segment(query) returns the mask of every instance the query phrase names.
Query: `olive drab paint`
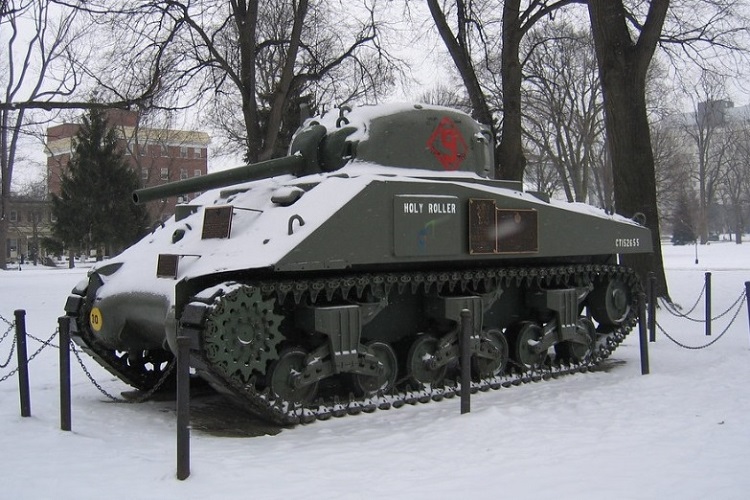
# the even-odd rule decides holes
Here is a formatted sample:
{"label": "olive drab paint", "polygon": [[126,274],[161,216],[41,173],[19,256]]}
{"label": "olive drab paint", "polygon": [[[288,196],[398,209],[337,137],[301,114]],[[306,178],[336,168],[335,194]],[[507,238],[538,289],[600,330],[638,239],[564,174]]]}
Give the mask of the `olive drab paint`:
{"label": "olive drab paint", "polygon": [[352,412],[358,412],[379,394],[390,394],[394,401],[406,401],[413,387],[452,392],[443,382],[456,379],[459,353],[457,329],[465,309],[473,326],[469,344],[472,374],[479,385],[541,367],[549,355],[574,366],[603,360],[635,323],[638,277],[618,264],[619,254],[651,252],[651,233],[639,223],[589,206],[556,201],[524,190],[521,183],[494,178],[493,140],[487,128],[459,110],[420,104],[395,104],[338,109],[306,120],[294,136],[287,156],[137,191],[132,196],[137,203],[202,191],[189,205],[178,205],[175,216],[120,255],[93,268],[87,280],[76,286],[65,304],[73,339],[125,382],[146,391],[162,383],[177,347],[177,336],[193,338],[189,359],[195,374],[231,395],[263,419],[285,424],[338,414],[336,401],[354,398]]}

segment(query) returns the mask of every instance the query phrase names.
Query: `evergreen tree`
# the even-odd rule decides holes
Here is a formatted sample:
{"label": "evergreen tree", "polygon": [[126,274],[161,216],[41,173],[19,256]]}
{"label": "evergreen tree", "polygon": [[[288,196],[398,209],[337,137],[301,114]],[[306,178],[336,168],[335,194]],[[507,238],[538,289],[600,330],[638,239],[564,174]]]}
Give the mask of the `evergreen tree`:
{"label": "evergreen tree", "polygon": [[125,162],[121,151],[117,150],[117,142],[114,129],[109,128],[104,111],[92,109],[83,118],[83,122],[73,141],[73,152],[61,180],[61,191],[59,195],[52,195],[52,213],[55,218],[52,229],[54,237],[70,250],[77,251],[96,249],[98,257],[103,252],[116,252],[131,244],[143,235],[147,226],[147,214],[143,207],[131,202],[131,192],[138,187],[138,177]]}

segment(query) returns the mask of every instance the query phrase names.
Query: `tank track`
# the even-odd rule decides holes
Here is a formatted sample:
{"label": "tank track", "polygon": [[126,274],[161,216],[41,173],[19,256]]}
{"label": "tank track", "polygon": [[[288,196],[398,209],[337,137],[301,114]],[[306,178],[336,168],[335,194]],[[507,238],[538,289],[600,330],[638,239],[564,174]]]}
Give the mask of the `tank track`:
{"label": "tank track", "polygon": [[[264,298],[275,297],[282,304],[291,293],[296,304],[306,297],[313,304],[326,298],[330,300],[338,292],[345,298],[353,294],[359,299],[368,288],[375,296],[388,293],[395,286],[401,293],[408,288],[414,293],[421,289],[426,293],[432,292],[477,290],[479,285],[491,289],[502,284],[530,288],[536,286],[572,286],[578,283],[617,278],[629,288],[631,301],[627,315],[618,326],[602,328],[598,333],[593,352],[586,362],[578,364],[552,363],[530,371],[511,371],[500,376],[472,382],[471,393],[488,391],[556,378],[563,375],[593,370],[616,349],[637,322],[637,298],[642,289],[639,278],[632,270],[621,266],[584,264],[564,266],[504,268],[487,268],[446,272],[422,272],[367,274],[344,277],[299,280],[261,281],[247,284],[259,287]],[[453,381],[447,380],[441,385],[418,389],[407,388],[397,392],[369,397],[336,398],[316,401],[310,404],[294,404],[274,399],[268,389],[258,391],[255,378],[245,382],[229,375],[219,367],[209,362],[202,348],[191,352],[191,365],[218,390],[230,396],[245,409],[264,420],[286,426],[309,423],[319,420],[371,412],[450,398],[460,395],[461,388]],[[182,330],[201,336],[206,314],[213,304],[213,298],[196,296],[191,303],[192,313],[183,315]]]}
{"label": "tank track", "polygon": [[113,350],[99,342],[91,332],[86,323],[88,316],[88,307],[84,305],[75,315],[68,313],[75,320],[75,326],[70,338],[87,354],[95,360],[110,373],[140,391],[146,392],[153,391],[157,385],[165,391],[172,390],[176,387],[176,376],[174,371],[170,369],[170,364],[175,362],[176,358],[170,351],[159,349],[146,350],[138,352],[137,357],[126,351],[119,351]]}

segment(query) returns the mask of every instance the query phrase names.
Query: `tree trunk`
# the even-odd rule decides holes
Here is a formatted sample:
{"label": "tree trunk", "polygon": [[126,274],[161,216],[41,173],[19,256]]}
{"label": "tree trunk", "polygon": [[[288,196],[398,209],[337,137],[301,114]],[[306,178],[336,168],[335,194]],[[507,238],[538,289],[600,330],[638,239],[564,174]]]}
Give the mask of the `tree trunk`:
{"label": "tree trunk", "polygon": [[258,2],[257,0],[233,5],[233,16],[237,27],[237,31],[240,47],[240,83],[239,88],[242,95],[242,110],[246,131],[247,148],[245,158],[248,163],[258,162],[260,153],[262,149],[262,138],[256,98],[256,60],[257,56],[256,35],[258,8]]}
{"label": "tree trunk", "polygon": [[655,272],[657,279],[657,293],[661,296],[668,296],[662,256],[656,194],[654,163],[651,146],[649,128],[645,104],[645,88],[623,76],[610,83],[608,91],[612,96],[607,107],[607,120],[608,137],[613,163],[614,195],[616,212],[627,217],[631,217],[640,212],[646,216],[646,226],[651,230],[652,244],[655,251],[651,254],[637,254],[625,255],[620,259],[623,263],[634,268],[645,282],[648,272]]}
{"label": "tree trunk", "polygon": [[522,69],[519,57],[520,44],[523,33],[521,28],[520,9],[520,0],[507,0],[503,7],[503,25],[501,57],[501,69],[503,113],[501,140],[497,149],[497,168],[496,177],[508,180],[522,181],[526,163],[526,159],[523,153],[522,142],[521,86],[522,80]]}
{"label": "tree trunk", "polygon": [[294,13],[294,22],[286,53],[284,65],[280,79],[277,85],[269,116],[263,150],[259,156],[259,160],[267,160],[273,157],[282,121],[283,113],[290,91],[299,50],[302,30],[308,12],[308,0],[299,0]]}
{"label": "tree trunk", "polygon": [[0,249],[0,270],[6,269],[7,265],[7,229],[8,227],[7,216],[4,216],[4,210],[0,209],[0,246],[3,246]]}
{"label": "tree trunk", "polygon": [[668,291],[662,256],[656,196],[655,172],[646,104],[645,91],[646,74],[669,4],[669,0],[652,0],[647,18],[637,44],[631,40],[626,21],[626,11],[621,1],[607,0],[589,0],[589,10],[604,98],[606,131],[612,157],[615,206],[619,214],[630,217],[639,212],[646,216],[646,226],[650,229],[654,252],[650,254],[634,254],[623,256],[620,262],[633,268],[645,282],[648,272],[656,273],[657,295],[668,298]]}
{"label": "tree trunk", "polygon": [[735,226],[736,244],[742,244],[742,237],[744,225],[744,220],[741,203],[735,203]]}
{"label": "tree trunk", "polygon": [[10,194],[12,171],[12,160],[9,141],[8,137],[9,133],[9,126],[8,113],[4,111],[0,111],[0,212],[0,247],[0,270],[6,269],[7,264],[8,232],[9,217],[8,208],[8,203],[10,198]]}

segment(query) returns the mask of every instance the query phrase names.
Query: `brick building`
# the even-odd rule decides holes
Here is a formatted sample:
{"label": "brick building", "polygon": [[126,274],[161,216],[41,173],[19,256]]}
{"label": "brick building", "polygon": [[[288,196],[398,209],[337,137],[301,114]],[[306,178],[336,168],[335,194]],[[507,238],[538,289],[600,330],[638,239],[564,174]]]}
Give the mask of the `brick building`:
{"label": "brick building", "polygon": [[[150,187],[178,180],[207,174],[207,149],[211,139],[206,132],[148,128],[139,126],[138,113],[121,110],[111,110],[106,113],[109,126],[115,129],[120,147],[127,162],[138,173],[141,180],[141,187]],[[48,192],[56,194],[60,192],[61,175],[68,163],[73,149],[73,139],[81,125],[66,123],[48,128],[47,133],[47,174]],[[187,202],[191,196],[171,198],[149,203],[147,207],[152,221],[165,220],[173,214],[176,203]]]}

